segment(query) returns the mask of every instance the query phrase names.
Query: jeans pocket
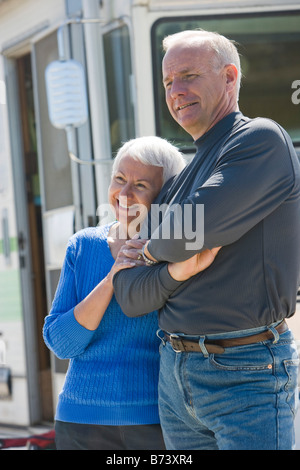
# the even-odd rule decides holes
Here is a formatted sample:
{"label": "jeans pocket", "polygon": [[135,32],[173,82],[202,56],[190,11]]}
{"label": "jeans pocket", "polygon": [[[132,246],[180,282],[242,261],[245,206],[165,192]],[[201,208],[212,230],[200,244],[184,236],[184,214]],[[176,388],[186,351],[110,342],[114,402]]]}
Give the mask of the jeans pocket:
{"label": "jeans pocket", "polygon": [[295,359],[293,360],[286,360],[283,362],[284,364],[285,371],[287,375],[287,380],[284,389],[287,395],[287,402],[295,416],[297,410],[299,399],[298,381],[299,367],[299,359]]}
{"label": "jeans pocket", "polygon": [[228,349],[224,355],[218,355],[212,354],[210,357],[210,362],[212,366],[220,370],[229,371],[267,371],[272,374],[272,358],[267,348],[262,345],[258,348],[240,347]]}

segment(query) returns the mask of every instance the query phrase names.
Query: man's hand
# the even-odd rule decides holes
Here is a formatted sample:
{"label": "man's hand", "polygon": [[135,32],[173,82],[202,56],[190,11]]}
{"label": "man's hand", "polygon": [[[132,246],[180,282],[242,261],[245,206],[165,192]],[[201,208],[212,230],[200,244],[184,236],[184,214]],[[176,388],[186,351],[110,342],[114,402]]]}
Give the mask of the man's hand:
{"label": "man's hand", "polygon": [[212,249],[211,250],[207,249],[200,253],[195,255],[187,260],[181,262],[173,263],[168,263],[168,271],[172,278],[178,281],[184,281],[209,267],[213,262],[215,258],[221,247],[217,247]]}

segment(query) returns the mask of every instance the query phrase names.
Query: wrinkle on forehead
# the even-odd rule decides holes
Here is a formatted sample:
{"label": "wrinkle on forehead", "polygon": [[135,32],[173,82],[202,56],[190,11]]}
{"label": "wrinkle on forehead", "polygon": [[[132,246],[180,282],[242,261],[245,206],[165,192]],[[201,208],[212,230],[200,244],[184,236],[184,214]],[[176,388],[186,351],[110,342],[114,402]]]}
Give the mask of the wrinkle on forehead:
{"label": "wrinkle on forehead", "polygon": [[192,71],[195,72],[203,72],[216,67],[216,62],[217,58],[214,50],[210,47],[208,43],[199,44],[199,40],[198,43],[190,44],[177,44],[168,49],[163,59],[162,65],[163,79],[164,84],[171,76],[176,75],[181,76]]}

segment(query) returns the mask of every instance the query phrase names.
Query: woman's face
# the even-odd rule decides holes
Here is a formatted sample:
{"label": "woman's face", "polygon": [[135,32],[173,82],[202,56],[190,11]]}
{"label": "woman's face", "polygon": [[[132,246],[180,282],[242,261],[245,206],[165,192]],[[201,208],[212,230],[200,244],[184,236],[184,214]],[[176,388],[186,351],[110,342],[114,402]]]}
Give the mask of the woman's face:
{"label": "woman's face", "polygon": [[135,225],[140,224],[145,217],[150,208],[151,204],[160,191],[163,183],[163,168],[150,165],[146,165],[134,159],[127,154],[121,160],[112,179],[109,189],[109,202],[112,206],[115,212],[116,218],[128,232],[129,224]]}

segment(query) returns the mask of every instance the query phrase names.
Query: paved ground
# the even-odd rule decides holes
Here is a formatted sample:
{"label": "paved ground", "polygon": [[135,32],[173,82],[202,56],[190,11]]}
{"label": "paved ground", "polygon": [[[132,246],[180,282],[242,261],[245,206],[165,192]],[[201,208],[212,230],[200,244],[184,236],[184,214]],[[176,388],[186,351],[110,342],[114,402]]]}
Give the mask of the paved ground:
{"label": "paved ground", "polygon": [[[41,426],[34,426],[26,428],[24,427],[18,427],[0,426],[0,443],[2,439],[19,439],[27,438],[33,436],[41,436],[53,430],[53,426],[45,426],[39,425]],[[21,446],[11,446],[8,448],[2,450],[33,450],[29,445],[24,442]],[[0,448],[1,450],[1,445]]]}

